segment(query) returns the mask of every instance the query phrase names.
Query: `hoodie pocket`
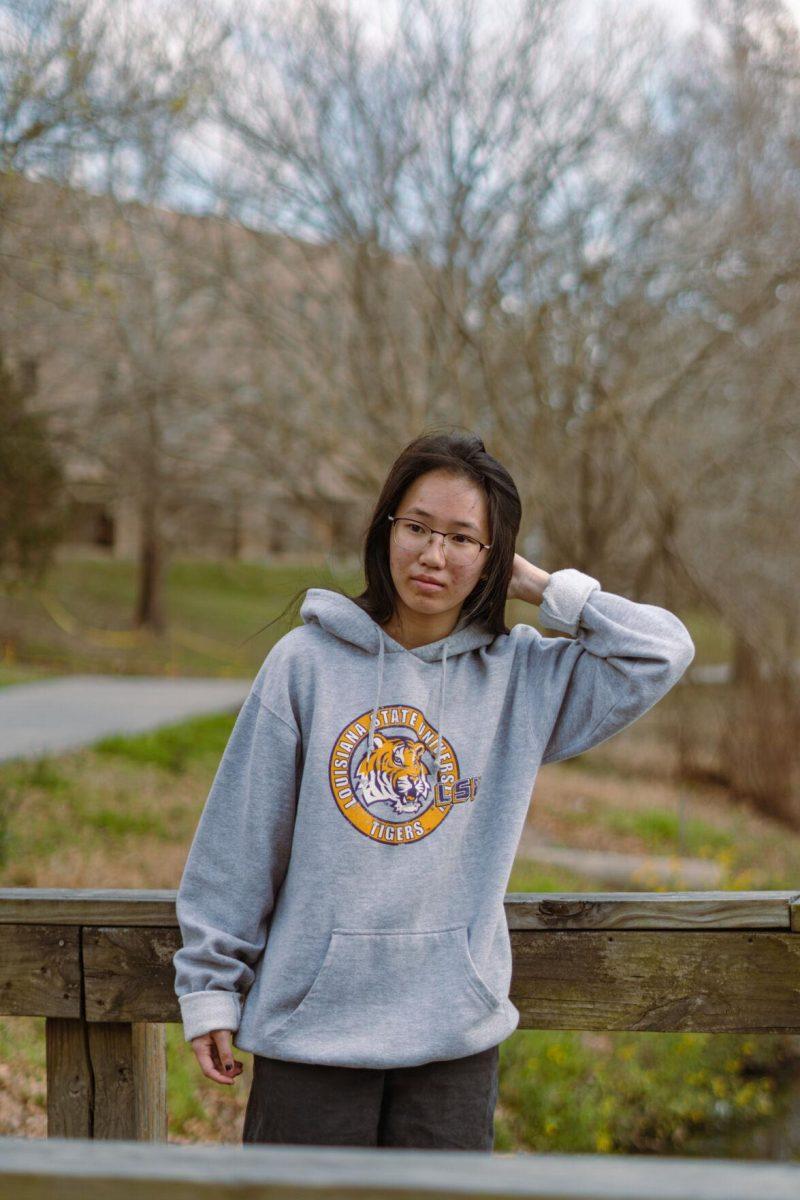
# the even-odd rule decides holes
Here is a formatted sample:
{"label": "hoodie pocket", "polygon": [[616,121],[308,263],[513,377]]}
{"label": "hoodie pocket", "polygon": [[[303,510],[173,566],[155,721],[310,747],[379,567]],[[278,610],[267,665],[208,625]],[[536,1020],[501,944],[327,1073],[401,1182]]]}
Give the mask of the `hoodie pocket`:
{"label": "hoodie pocket", "polygon": [[391,1047],[393,1039],[404,1039],[426,1030],[441,1047],[459,1046],[470,1032],[503,1009],[503,1004],[479,974],[469,950],[467,926],[426,931],[360,931],[334,928],[323,960],[311,986],[297,1006],[269,1036],[285,1052],[312,1055],[322,1062],[334,1051],[338,1058],[366,1059],[379,1041]]}

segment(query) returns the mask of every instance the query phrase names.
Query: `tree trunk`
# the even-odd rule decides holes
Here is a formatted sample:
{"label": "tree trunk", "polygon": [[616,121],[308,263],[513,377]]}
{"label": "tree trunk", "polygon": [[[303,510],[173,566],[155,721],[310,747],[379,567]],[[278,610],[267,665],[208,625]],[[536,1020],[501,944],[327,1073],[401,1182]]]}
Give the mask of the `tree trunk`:
{"label": "tree trunk", "polygon": [[166,625],[164,606],[164,549],[160,529],[157,490],[153,488],[145,495],[142,512],[139,569],[139,585],[134,622],[136,628],[146,627],[159,634],[164,632]]}
{"label": "tree trunk", "polygon": [[800,740],[800,690],[791,661],[782,662],[777,666],[765,663],[740,637],[735,643],[733,677],[730,687],[731,694],[720,749],[723,767],[729,779],[733,794],[753,803],[756,808],[796,829],[800,829],[800,800],[794,787],[798,771],[798,744]]}

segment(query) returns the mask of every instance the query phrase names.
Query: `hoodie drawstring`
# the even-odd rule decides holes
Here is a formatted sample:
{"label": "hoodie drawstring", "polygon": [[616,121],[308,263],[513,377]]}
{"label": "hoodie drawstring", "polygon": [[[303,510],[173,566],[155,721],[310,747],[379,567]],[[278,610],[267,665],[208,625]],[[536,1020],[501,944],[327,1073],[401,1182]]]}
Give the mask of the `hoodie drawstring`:
{"label": "hoodie drawstring", "polygon": [[377,722],[377,711],[379,707],[380,694],[382,685],[384,666],[384,651],[385,645],[383,631],[378,626],[379,644],[379,655],[378,678],[375,700],[370,720],[368,743],[368,751],[371,755],[373,748],[373,734],[375,726]]}
{"label": "hoodie drawstring", "polygon": [[434,786],[434,793],[439,782],[441,750],[443,735],[444,718],[446,699],[446,688],[445,684],[446,678],[447,644],[447,639],[443,645],[441,660],[442,666],[441,673],[439,707],[437,721],[437,749],[435,763]]}
{"label": "hoodie drawstring", "polygon": [[[435,759],[434,786],[434,792],[439,782],[441,753],[446,706],[446,667],[448,643],[446,639],[442,646],[441,663],[440,691],[437,721],[437,747]],[[368,753],[372,753],[374,745],[374,731],[377,724],[377,713],[380,706],[380,696],[382,688],[384,669],[385,644],[383,632],[378,626],[379,644],[378,677],[374,704],[370,718],[368,740]]]}

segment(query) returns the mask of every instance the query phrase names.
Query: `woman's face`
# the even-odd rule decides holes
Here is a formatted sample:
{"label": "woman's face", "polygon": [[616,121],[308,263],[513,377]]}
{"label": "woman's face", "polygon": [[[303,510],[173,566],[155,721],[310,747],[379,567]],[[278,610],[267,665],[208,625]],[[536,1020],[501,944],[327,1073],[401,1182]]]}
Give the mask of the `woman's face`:
{"label": "woman's face", "polygon": [[[398,545],[393,535],[390,539],[390,570],[399,601],[398,609],[405,607],[415,614],[440,616],[451,610],[457,612],[487,568],[488,551],[481,549],[474,562],[467,565],[452,562],[446,558],[442,538],[434,535],[423,549],[409,551]],[[438,531],[464,533],[486,544],[490,542],[487,499],[484,491],[470,480],[452,474],[443,469],[434,469],[417,478],[406,490],[392,515],[416,518]],[[436,589],[422,587],[415,579],[420,576],[425,576],[442,585]]]}

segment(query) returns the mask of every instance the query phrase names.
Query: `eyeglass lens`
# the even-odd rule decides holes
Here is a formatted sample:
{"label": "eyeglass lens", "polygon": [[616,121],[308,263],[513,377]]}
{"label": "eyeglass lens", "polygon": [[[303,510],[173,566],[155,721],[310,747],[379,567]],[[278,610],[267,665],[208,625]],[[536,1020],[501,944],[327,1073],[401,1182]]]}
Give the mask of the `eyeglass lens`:
{"label": "eyeglass lens", "polygon": [[[396,518],[393,523],[397,543],[408,550],[421,550],[428,542],[432,533],[431,529],[419,522]],[[472,562],[480,551],[480,544],[462,534],[448,534],[443,539],[446,557],[452,561]]]}

